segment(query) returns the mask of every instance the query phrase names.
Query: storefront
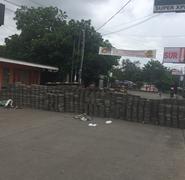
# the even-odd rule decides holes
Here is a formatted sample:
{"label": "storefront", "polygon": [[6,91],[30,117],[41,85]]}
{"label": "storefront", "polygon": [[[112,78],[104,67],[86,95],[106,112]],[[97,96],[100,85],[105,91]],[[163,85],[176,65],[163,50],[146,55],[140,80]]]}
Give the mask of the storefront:
{"label": "storefront", "polygon": [[25,62],[21,61],[14,60],[3,58],[0,57],[0,89],[7,86],[8,84],[12,84],[16,82],[22,82],[22,83],[30,85],[31,84],[40,84],[40,79],[41,73],[43,70],[54,71],[54,72],[58,71],[58,68],[50,66],[43,65],[32,63]]}

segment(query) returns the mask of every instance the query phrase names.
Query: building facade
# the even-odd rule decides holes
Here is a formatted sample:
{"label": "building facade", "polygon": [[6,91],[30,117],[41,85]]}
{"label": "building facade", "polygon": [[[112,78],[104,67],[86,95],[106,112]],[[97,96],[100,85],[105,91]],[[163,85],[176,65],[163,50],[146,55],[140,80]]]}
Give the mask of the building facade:
{"label": "building facade", "polygon": [[2,58],[0,58],[0,89],[7,86],[7,85],[17,83],[15,82],[20,82],[28,85],[33,84],[40,84],[40,79],[41,73],[43,70],[54,71],[58,71],[58,68],[55,67],[42,65],[33,63],[29,63],[21,61],[14,60]]}

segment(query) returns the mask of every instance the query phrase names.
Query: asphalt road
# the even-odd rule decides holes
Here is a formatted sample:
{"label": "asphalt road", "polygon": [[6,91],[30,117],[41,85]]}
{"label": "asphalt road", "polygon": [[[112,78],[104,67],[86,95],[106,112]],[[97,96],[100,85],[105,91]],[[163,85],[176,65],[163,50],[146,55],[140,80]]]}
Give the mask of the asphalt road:
{"label": "asphalt road", "polygon": [[106,119],[95,119],[98,124],[98,127],[88,127],[88,123],[73,119],[71,114],[65,114],[35,110],[24,109],[20,110],[4,110],[0,109],[0,180],[185,180],[185,141],[182,130],[134,123],[118,120],[113,120],[113,124],[107,125],[104,123]]}
{"label": "asphalt road", "polygon": [[[160,97],[158,93],[149,92],[139,91],[133,91],[129,90],[128,93],[132,95],[136,95],[142,97],[142,98],[151,99],[170,99],[170,94],[165,93],[161,93],[161,95]],[[178,95],[175,97],[178,99],[183,99],[182,96]]]}

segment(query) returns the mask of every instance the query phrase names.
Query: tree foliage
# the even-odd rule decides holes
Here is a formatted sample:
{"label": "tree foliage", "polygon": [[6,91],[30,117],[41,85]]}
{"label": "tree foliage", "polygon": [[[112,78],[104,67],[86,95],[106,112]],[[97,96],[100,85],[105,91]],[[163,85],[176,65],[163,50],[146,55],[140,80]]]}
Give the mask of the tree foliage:
{"label": "tree foliage", "polygon": [[169,69],[168,69],[164,66],[159,61],[155,61],[151,60],[144,66],[143,71],[143,80],[149,83],[155,84],[157,88],[163,91],[164,90],[169,90],[170,87],[173,83],[173,81],[171,73]]}
{"label": "tree foliage", "polygon": [[96,32],[90,20],[77,20],[69,19],[66,13],[54,7],[44,7],[34,8],[22,7],[15,12],[15,19],[17,27],[21,34],[15,34],[5,40],[5,46],[0,46],[0,55],[5,57],[38,63],[56,66],[60,68],[57,81],[65,80],[68,75],[72,81],[76,76],[78,79],[82,45],[82,30],[85,30],[86,37],[85,46],[84,65],[82,74],[83,82],[87,85],[93,82],[97,82],[100,75],[107,75],[112,69],[114,79],[123,80],[129,80],[139,84],[144,82],[156,85],[159,89],[163,90],[168,89],[172,83],[172,77],[170,71],[159,62],[157,61],[149,61],[142,70],[140,67],[139,62],[132,62],[127,59],[122,61],[122,64],[118,66],[117,57],[107,56],[102,56],[98,55],[99,46],[112,47],[109,41],[104,41],[100,33]]}
{"label": "tree foliage", "polygon": [[158,61],[154,61],[152,60],[145,64],[143,68],[140,68],[139,63],[140,62],[134,61],[136,62],[132,62],[128,59],[123,61],[121,66],[114,69],[114,78],[118,80],[129,80],[136,83],[136,84],[141,85],[142,83],[146,83],[155,85],[160,91],[169,90],[170,87],[173,83],[173,79],[170,70],[168,69],[162,64]]}
{"label": "tree foliage", "polygon": [[17,59],[27,61],[50,65],[57,66],[60,68],[59,76],[59,80],[65,80],[67,75],[71,75],[71,79],[74,79],[74,75],[78,76],[79,67],[81,52],[82,33],[82,29],[84,29],[86,34],[85,49],[84,63],[83,74],[83,81],[87,84],[94,82],[98,80],[100,74],[107,75],[108,71],[112,70],[113,65],[117,65],[117,60],[115,57],[111,57],[99,56],[98,53],[99,46],[106,46],[110,47],[111,45],[108,41],[104,41],[101,35],[97,32],[91,24],[91,20],[85,20],[77,21],[73,19],[69,20],[66,13],[57,8],[51,7],[42,8],[44,7],[34,8],[22,7],[16,11],[16,15],[14,19],[16,20],[17,29],[21,32],[19,35],[15,34],[5,40],[6,46],[0,49],[4,49],[0,53],[0,54],[9,58]]}
{"label": "tree foliage", "polygon": [[124,80],[128,80],[136,83],[137,85],[138,83],[138,87],[139,86],[143,84],[141,83],[143,79],[142,78],[142,70],[141,70],[139,61],[135,61],[133,62],[128,59],[123,59],[120,67],[116,67],[113,71],[113,73],[114,79],[121,80],[119,81]]}

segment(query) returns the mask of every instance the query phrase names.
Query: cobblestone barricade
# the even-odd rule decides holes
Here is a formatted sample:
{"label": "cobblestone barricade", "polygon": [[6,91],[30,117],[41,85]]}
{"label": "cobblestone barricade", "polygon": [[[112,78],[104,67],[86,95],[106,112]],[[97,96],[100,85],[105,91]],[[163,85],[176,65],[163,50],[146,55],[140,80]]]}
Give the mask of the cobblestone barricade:
{"label": "cobblestone barricade", "polygon": [[86,113],[91,116],[120,119],[135,122],[139,122],[163,126],[185,129],[185,100],[166,99],[162,100],[154,100],[144,99],[138,96],[124,95],[124,94],[100,90],[88,89],[76,87],[66,86],[50,86],[32,85],[30,86],[18,83],[0,91],[0,100],[12,99],[17,106],[60,112],[81,113]]}

